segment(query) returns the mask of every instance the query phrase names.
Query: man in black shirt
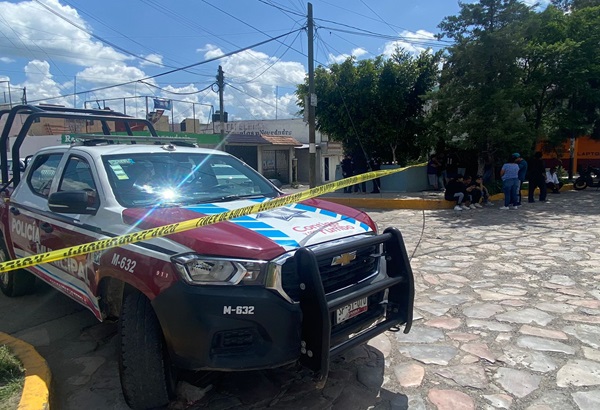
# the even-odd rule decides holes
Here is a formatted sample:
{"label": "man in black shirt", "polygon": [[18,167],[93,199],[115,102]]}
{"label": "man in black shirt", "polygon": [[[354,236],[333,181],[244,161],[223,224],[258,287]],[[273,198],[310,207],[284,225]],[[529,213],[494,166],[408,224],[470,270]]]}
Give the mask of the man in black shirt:
{"label": "man in black shirt", "polygon": [[546,201],[547,192],[546,179],[546,170],[544,162],[542,158],[542,152],[537,151],[534,155],[529,164],[528,170],[529,172],[529,177],[528,202],[531,203],[535,202],[534,197],[534,193],[537,186],[539,189],[539,201],[542,202]]}
{"label": "man in black shirt", "polygon": [[[347,154],[343,160],[341,162],[342,175],[344,179],[345,178],[352,177],[354,174],[354,165],[351,154]],[[349,187],[344,187],[344,193],[352,193],[352,186],[347,186]]]}
{"label": "man in black shirt", "polygon": [[459,211],[466,210],[470,209],[468,201],[463,202],[466,196],[466,188],[463,182],[463,175],[458,174],[449,180],[446,186],[446,190],[444,196],[446,200],[451,201],[456,201],[456,206],[455,204],[454,210]]}

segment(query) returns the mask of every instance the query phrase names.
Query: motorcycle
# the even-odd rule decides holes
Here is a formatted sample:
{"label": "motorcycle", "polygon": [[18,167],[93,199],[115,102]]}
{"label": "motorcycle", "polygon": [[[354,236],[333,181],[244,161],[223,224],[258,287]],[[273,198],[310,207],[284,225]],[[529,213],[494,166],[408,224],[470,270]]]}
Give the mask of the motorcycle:
{"label": "motorcycle", "polygon": [[580,170],[579,176],[575,181],[573,185],[575,190],[582,190],[588,187],[593,187],[600,188],[600,168],[596,168],[588,166],[584,169]]}

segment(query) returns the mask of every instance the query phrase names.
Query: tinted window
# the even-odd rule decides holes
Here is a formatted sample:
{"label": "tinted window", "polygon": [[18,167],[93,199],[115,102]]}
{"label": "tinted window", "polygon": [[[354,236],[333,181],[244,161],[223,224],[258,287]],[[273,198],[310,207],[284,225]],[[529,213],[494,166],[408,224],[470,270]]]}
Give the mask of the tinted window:
{"label": "tinted window", "polygon": [[29,173],[27,182],[31,190],[35,193],[44,197],[48,197],[54,175],[63,155],[61,152],[57,154],[50,154],[37,156],[34,162],[31,166],[32,168],[30,173]]}

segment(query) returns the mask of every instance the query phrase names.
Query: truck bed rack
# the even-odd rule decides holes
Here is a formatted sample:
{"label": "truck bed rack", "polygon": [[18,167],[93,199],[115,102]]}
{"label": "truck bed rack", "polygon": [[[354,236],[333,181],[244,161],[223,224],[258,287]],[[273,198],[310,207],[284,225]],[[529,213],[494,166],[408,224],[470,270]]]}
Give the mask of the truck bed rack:
{"label": "truck bed rack", "polygon": [[11,157],[13,161],[13,175],[12,182],[14,187],[20,182],[21,172],[19,167],[20,151],[21,146],[33,123],[39,121],[40,118],[53,118],[90,121],[94,120],[101,121],[103,136],[112,135],[108,122],[121,123],[129,136],[133,136],[132,126],[144,125],[152,137],[158,137],[152,122],[146,119],[132,117],[122,113],[110,110],[92,109],[81,109],[51,105],[18,105],[8,109],[0,110],[0,119],[7,114],[7,119],[0,137],[0,147],[1,181],[9,181],[8,160],[9,134],[18,114],[27,115],[13,144],[11,152]]}

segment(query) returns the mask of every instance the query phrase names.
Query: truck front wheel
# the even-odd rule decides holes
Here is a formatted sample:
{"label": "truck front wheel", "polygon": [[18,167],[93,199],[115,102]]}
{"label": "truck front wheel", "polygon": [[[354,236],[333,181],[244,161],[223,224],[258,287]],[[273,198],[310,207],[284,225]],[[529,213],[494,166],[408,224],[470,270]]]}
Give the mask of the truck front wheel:
{"label": "truck front wheel", "polygon": [[[0,289],[6,296],[13,297],[21,296],[32,293],[35,288],[35,276],[30,273],[20,269],[1,273],[0,274]],[[3,241],[0,240],[0,262],[5,262],[11,259],[10,258],[6,246]]]}
{"label": "truck front wheel", "polygon": [[133,409],[153,409],[166,406],[174,396],[176,383],[175,371],[171,365],[159,322],[149,300],[142,294],[138,292],[131,292],[124,297],[120,318],[120,343],[119,368],[121,384],[124,397],[128,405]]}

